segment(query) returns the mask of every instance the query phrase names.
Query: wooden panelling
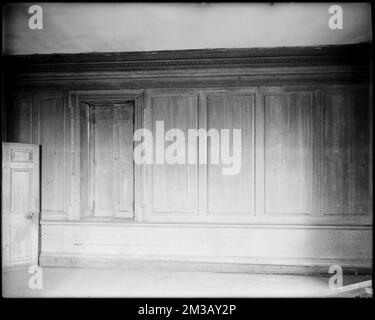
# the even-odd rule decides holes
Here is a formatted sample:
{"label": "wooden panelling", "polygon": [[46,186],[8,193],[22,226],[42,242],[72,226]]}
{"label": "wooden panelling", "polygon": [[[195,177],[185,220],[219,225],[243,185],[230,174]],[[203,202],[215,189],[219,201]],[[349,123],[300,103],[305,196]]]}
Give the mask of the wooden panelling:
{"label": "wooden panelling", "polygon": [[[329,215],[324,213],[324,199],[329,197],[323,186],[325,173],[324,156],[335,154],[333,146],[324,146],[324,107],[319,96],[323,90],[308,86],[288,87],[281,88],[277,87],[225,89],[200,90],[195,91],[198,97],[198,111],[189,113],[185,107],[185,113],[178,116],[179,121],[168,120],[172,125],[165,125],[165,132],[170,128],[181,128],[186,131],[186,123],[198,115],[199,128],[207,130],[213,129],[219,131],[223,129],[242,129],[241,171],[234,175],[224,175],[223,170],[227,165],[211,163],[211,136],[207,140],[208,164],[199,164],[198,181],[198,215],[179,214],[183,210],[173,206],[173,199],[185,192],[184,186],[186,181],[182,175],[171,184],[174,178],[162,174],[158,177],[164,165],[153,164],[153,183],[145,182],[145,187],[157,200],[145,199],[145,204],[154,205],[150,221],[222,222],[260,223],[345,224],[369,224],[371,219],[366,213],[371,207],[371,179],[363,180],[365,175],[371,177],[369,162],[371,151],[369,140],[370,118],[365,111],[350,115],[363,125],[347,124],[359,142],[354,146],[361,151],[350,150],[350,158],[358,169],[352,179],[357,186],[352,187],[351,196],[360,208],[356,209],[354,204],[350,210],[365,212],[356,219],[355,214],[347,214],[345,218],[333,214]],[[155,127],[156,120],[173,118],[173,114],[169,109],[173,108],[172,100],[194,93],[194,91],[163,90],[151,90],[150,97],[149,122]],[[357,92],[350,95],[352,103],[361,104],[368,104],[368,93],[357,87],[342,87],[341,92]],[[174,165],[169,172],[183,169],[184,165]],[[155,200],[169,209],[155,208]],[[233,152],[232,144],[229,149],[229,155]],[[178,204],[183,204],[183,200],[179,198]],[[175,187],[179,182],[181,190]],[[196,128],[193,123],[189,128]]]}
{"label": "wooden panelling", "polygon": [[323,185],[323,213],[326,215],[341,215],[370,214],[371,197],[370,190],[371,179],[370,174],[370,122],[369,102],[366,93],[353,93],[341,91],[327,92],[322,95],[324,132],[323,145],[324,152],[323,157],[324,176]]}
{"label": "wooden panelling", "polygon": [[32,238],[34,230],[28,225],[15,225],[11,227],[11,240],[12,246],[10,252],[10,262],[14,262],[18,260],[27,260],[31,259],[32,251],[32,246],[33,240]]}
{"label": "wooden panelling", "polygon": [[117,261],[132,261],[132,259],[142,259],[150,261],[196,261],[210,263],[233,263],[237,265],[237,272],[241,265],[263,265],[267,264],[274,265],[274,272],[281,265],[322,266],[326,274],[331,265],[338,264],[344,267],[371,267],[372,255],[372,232],[371,227],[345,227],[261,225],[209,225],[173,224],[141,223],[87,223],[82,222],[60,223],[46,223],[42,223],[42,232],[44,239],[42,246],[41,265],[59,265],[59,262],[65,262],[60,266],[74,266],[79,259],[83,260],[94,257],[96,261],[104,261],[104,266],[112,266],[113,258]]}
{"label": "wooden panelling", "polygon": [[117,114],[115,117],[115,127],[117,131],[115,136],[116,138],[117,152],[116,156],[117,160],[115,163],[115,169],[118,173],[115,178],[115,187],[118,192],[117,215],[121,216],[128,213],[133,213],[134,195],[134,174],[133,151],[134,114],[134,108],[132,103],[125,105],[121,105],[115,106],[115,111]]}
{"label": "wooden panelling", "polygon": [[13,105],[9,108],[7,114],[8,118],[7,129],[7,141],[11,142],[28,143],[32,143],[32,130],[33,122],[32,124],[33,114],[33,105],[31,97],[24,97],[20,95],[15,98]]}
{"label": "wooden panelling", "polygon": [[33,160],[31,151],[20,150],[12,149],[11,156],[11,161],[14,162],[32,162]]}
{"label": "wooden panelling", "polygon": [[353,135],[351,141],[352,152],[351,153],[351,165],[353,169],[351,172],[353,188],[351,194],[351,212],[354,214],[362,214],[369,215],[372,213],[371,204],[372,200],[371,187],[372,182],[371,171],[371,166],[373,166],[371,159],[371,154],[373,146],[371,142],[371,114],[369,108],[371,107],[369,97],[367,92],[360,94],[355,94],[351,95],[351,106],[353,111],[353,122],[352,127],[348,130],[353,130]]}
{"label": "wooden panelling", "polygon": [[[220,137],[220,151],[224,150],[228,150],[229,156],[235,158],[234,152],[233,129],[237,129],[241,130],[241,141],[240,152],[238,158],[240,162],[233,160],[231,165],[223,164],[223,157],[220,153],[220,163],[216,164],[212,163],[211,158],[212,138],[208,138],[207,151],[208,158],[207,171],[207,213],[225,213],[234,214],[239,213],[252,214],[254,202],[254,106],[255,94],[243,95],[232,93],[224,93],[216,95],[210,94],[207,97],[207,130],[216,129]],[[221,134],[222,130],[229,130],[229,144],[226,144]],[[225,175],[222,169],[233,167],[232,174]],[[235,162],[241,163],[239,171],[234,171]]]}
{"label": "wooden panelling", "polygon": [[63,97],[38,97],[39,125],[39,142],[41,146],[41,172],[42,186],[41,206],[44,213],[66,213],[65,184],[65,155],[66,150],[65,139],[65,106]]}
{"label": "wooden panelling", "polygon": [[[91,201],[92,196],[90,193],[90,177],[92,178],[90,170],[90,155],[91,157],[90,148],[90,105],[81,102],[74,110],[78,110],[77,123],[79,123],[79,139],[75,146],[74,151],[80,154],[79,159],[79,164],[73,164],[77,167],[78,175],[75,171],[75,176],[73,180],[70,192],[74,193],[75,190],[79,190],[79,196],[73,194],[75,201],[79,202],[80,207],[75,209],[74,215],[70,215],[70,219],[79,219],[81,217],[90,215]],[[72,99],[76,103],[75,95]]]}
{"label": "wooden panelling", "polygon": [[[185,152],[185,164],[171,164],[167,163],[161,164],[154,163],[152,167],[152,213],[170,213],[174,214],[189,213],[193,214],[197,212],[197,164],[187,165],[187,155]],[[165,134],[169,129],[181,129],[185,136],[188,137],[187,129],[197,129],[197,96],[192,94],[180,95],[161,95],[152,97],[151,107],[152,113],[152,130],[154,138],[154,159],[156,159],[157,145],[156,121],[163,121]],[[164,142],[164,136],[162,132],[159,139],[163,139],[165,150],[174,142]],[[187,150],[187,142],[185,138],[185,145]]]}
{"label": "wooden panelling", "polygon": [[114,160],[114,149],[113,132],[114,128],[113,123],[113,115],[114,111],[112,106],[102,106],[95,108],[95,129],[93,139],[94,145],[90,146],[94,148],[94,189],[95,194],[94,199],[95,203],[94,214],[96,216],[113,216],[114,194],[113,182],[114,176],[113,166]]}
{"label": "wooden panelling", "polygon": [[133,216],[134,188],[133,155],[133,143],[134,107],[133,103],[113,105],[114,104],[91,106],[91,113],[90,134],[89,153],[91,154],[90,165],[90,189],[92,194],[91,201],[91,211],[90,215],[94,217],[126,217]]}
{"label": "wooden panelling", "polygon": [[313,108],[312,103],[312,94],[296,93],[289,94],[269,95],[264,96],[264,117],[265,139],[264,145],[265,161],[265,213],[270,214],[306,214],[311,215],[312,209],[313,146],[312,131],[313,124],[312,117]]}
{"label": "wooden panelling", "polygon": [[[96,210],[100,209],[101,203],[112,203],[113,209],[102,215],[97,212],[97,217],[133,217],[136,205],[140,220],[232,223],[236,222],[245,223],[368,224],[372,220],[369,214],[372,205],[371,166],[369,95],[358,86],[313,87],[307,86],[216,89],[205,90],[191,89],[161,89],[147,91],[148,106],[145,110],[146,121],[142,125],[150,128],[154,135],[154,161],[156,150],[155,121],[164,121],[164,134],[171,128],[181,129],[188,138],[187,129],[230,129],[230,143],[233,129],[242,129],[241,170],[237,175],[224,175],[222,169],[229,165],[215,164],[202,165],[190,164],[157,164],[132,167],[132,133],[135,129],[129,119],[135,115],[119,112],[115,103],[127,100],[113,97],[120,93],[103,91],[91,95],[94,104],[101,101],[110,103],[112,107],[111,138],[97,134],[97,158],[99,165],[102,157],[111,157],[112,167],[118,174],[109,173],[113,192],[108,192],[110,182],[98,184]],[[42,208],[45,220],[59,218],[74,209],[75,219],[88,215],[93,203],[86,198],[90,192],[89,183],[90,172],[85,172],[88,159],[89,142],[88,111],[78,105],[71,109],[65,108],[63,95],[37,94],[35,98],[26,95],[18,96],[29,102],[31,110],[38,111],[39,117],[31,116],[31,124],[39,127],[39,138],[42,154]],[[135,188],[147,196],[133,205]],[[74,189],[68,180],[70,176],[79,182],[78,189]],[[27,161],[27,155],[16,154],[18,161]],[[68,152],[70,146],[74,147],[77,143],[84,147]],[[69,197],[75,198],[80,207],[70,203]],[[69,127],[70,123],[78,125],[71,132]],[[136,169],[140,177],[134,185]],[[32,126],[30,130],[34,140],[35,130]],[[165,150],[172,142],[165,141]],[[210,157],[210,144],[206,150]],[[109,147],[112,151],[112,156],[107,152]],[[149,213],[142,218],[143,211]],[[101,127],[100,119],[96,126]]]}
{"label": "wooden panelling", "polygon": [[[20,57],[21,72],[17,73],[15,81],[20,92],[37,90],[28,95],[22,94],[7,112],[9,141],[38,142],[41,146],[42,187],[41,194],[43,211],[41,261],[58,265],[60,256],[70,266],[83,257],[126,259],[133,256],[153,260],[189,260],[239,264],[256,263],[307,265],[327,267],[332,264],[356,266],[371,266],[372,254],[372,120],[369,91],[360,91],[370,83],[369,60],[367,54],[358,59],[354,53],[363,51],[354,45],[335,48],[312,48],[223,50],[191,52],[110,54],[81,56]],[[164,121],[164,131],[173,128],[181,129],[186,138],[188,129],[242,129],[241,172],[237,175],[222,175],[223,165],[169,164],[131,165],[131,132],[144,127],[152,130],[155,162],[156,144],[155,121]],[[96,197],[97,207],[104,210],[96,217],[89,217],[90,178],[94,177],[89,170],[89,106],[98,104],[115,106],[129,100],[134,101],[135,126],[130,125],[131,113],[120,114],[114,106],[110,111],[110,125],[103,120],[97,121],[98,131],[94,137],[98,148],[94,149],[100,176]],[[62,218],[78,221],[46,222],[46,219],[58,219],[54,213],[69,213]],[[47,88],[60,90],[56,97],[44,92]],[[67,104],[62,96],[69,90],[74,90]],[[17,254],[26,255],[27,247],[20,247]],[[127,223],[117,217],[136,217]],[[25,155],[18,154],[14,159],[28,159]],[[27,178],[21,174],[19,181]]]}
{"label": "wooden panelling", "polygon": [[11,193],[11,212],[31,212],[33,206],[31,197],[32,197],[31,191],[32,181],[32,169],[11,169],[11,184],[12,188]]}

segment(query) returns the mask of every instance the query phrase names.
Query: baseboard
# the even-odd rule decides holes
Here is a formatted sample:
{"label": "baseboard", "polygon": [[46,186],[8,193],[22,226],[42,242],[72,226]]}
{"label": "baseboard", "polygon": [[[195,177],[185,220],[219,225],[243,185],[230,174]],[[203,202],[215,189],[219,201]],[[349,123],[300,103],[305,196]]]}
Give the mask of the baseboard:
{"label": "baseboard", "polygon": [[306,259],[271,259],[257,258],[235,259],[231,257],[224,258],[210,257],[206,257],[146,256],[142,257],[138,256],[86,255],[43,253],[40,257],[40,265],[44,267],[68,267],[91,268],[103,268],[137,270],[189,271],[210,272],[275,274],[329,275],[328,271],[330,266],[334,264],[342,266],[344,274],[371,274],[372,270],[371,261],[345,260],[340,260],[334,261],[330,260]]}

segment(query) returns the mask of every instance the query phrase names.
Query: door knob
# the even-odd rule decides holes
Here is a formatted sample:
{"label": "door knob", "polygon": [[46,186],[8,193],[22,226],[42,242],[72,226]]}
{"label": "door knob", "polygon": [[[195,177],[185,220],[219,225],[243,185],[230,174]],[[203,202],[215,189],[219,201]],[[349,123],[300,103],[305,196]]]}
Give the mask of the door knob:
{"label": "door knob", "polygon": [[28,219],[30,220],[33,219],[34,215],[34,213],[32,213],[28,215],[27,218]]}

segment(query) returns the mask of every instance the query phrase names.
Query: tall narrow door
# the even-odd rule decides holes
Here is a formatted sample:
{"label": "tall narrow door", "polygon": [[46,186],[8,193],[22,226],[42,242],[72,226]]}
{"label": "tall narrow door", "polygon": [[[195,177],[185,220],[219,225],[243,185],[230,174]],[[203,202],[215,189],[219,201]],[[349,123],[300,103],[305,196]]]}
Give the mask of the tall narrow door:
{"label": "tall narrow door", "polygon": [[39,218],[39,146],[31,144],[11,143],[2,143],[2,264],[3,270],[19,267],[25,267],[38,264],[38,240]]}
{"label": "tall narrow door", "polygon": [[133,146],[134,110],[134,103],[119,104],[97,105],[91,107],[90,112],[90,193],[90,216],[97,218],[134,218],[134,179]]}

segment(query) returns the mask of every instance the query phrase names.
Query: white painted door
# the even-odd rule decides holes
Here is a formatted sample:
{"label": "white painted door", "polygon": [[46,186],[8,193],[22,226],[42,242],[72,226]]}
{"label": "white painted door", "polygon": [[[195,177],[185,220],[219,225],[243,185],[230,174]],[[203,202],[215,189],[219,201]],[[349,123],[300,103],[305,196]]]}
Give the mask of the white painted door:
{"label": "white painted door", "polygon": [[2,143],[2,265],[3,269],[9,269],[29,266],[38,264],[38,241],[39,219],[39,146],[31,144],[11,143]]}

